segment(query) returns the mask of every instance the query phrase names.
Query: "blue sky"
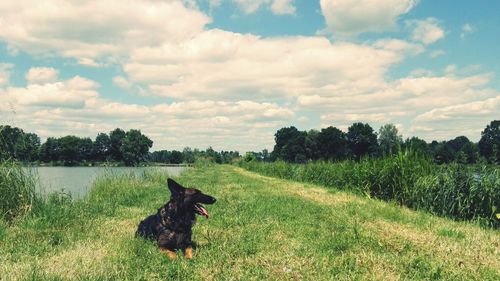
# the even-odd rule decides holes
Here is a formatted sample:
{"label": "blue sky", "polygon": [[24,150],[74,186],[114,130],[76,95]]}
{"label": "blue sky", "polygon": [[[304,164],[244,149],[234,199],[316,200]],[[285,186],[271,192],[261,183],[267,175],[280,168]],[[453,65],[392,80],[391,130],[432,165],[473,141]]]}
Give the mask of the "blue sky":
{"label": "blue sky", "polygon": [[275,130],[292,124],[302,130],[319,129],[330,125],[346,130],[353,122],[368,122],[376,131],[385,123],[395,123],[403,137],[417,136],[428,141],[449,139],[463,134],[476,142],[487,123],[500,117],[500,62],[497,49],[500,44],[500,1],[362,0],[207,0],[121,1],[115,0],[78,2],[61,0],[0,3],[0,123],[15,125],[42,137],[72,135],[95,137],[98,132],[108,132],[116,127],[140,129],[154,140],[154,149],[181,149],[187,146],[241,151],[272,149]]}

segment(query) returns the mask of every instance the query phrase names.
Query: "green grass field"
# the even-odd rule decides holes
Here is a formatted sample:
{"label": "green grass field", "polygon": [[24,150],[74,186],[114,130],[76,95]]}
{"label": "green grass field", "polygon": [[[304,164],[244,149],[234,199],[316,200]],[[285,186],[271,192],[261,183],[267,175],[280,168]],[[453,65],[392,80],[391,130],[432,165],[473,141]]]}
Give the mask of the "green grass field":
{"label": "green grass field", "polygon": [[16,220],[10,224],[0,223],[0,280],[500,280],[500,232],[465,222],[458,222],[403,208],[387,203],[319,186],[266,177],[232,166],[208,166],[194,169],[175,179],[185,186],[194,186],[218,199],[216,204],[207,207],[212,217],[208,220],[200,218],[194,228],[194,239],[198,244],[193,260],[179,259],[172,261],[160,253],[154,243],[133,238],[138,221],[157,210],[169,197],[165,176],[149,175],[140,178],[126,177],[113,177],[99,180],[89,196],[82,201],[72,202],[63,196],[54,196],[34,215]]}

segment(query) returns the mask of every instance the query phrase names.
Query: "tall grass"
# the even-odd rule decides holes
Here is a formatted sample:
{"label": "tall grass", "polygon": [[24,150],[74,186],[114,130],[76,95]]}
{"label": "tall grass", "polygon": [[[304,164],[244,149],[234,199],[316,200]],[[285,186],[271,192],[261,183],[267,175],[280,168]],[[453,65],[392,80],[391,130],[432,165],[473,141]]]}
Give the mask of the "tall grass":
{"label": "tall grass", "polygon": [[367,158],[357,162],[349,160],[336,163],[326,162],[319,162],[303,164],[290,164],[283,162],[266,163],[258,162],[241,162],[240,167],[266,175],[286,179],[312,183],[345,190],[350,190],[357,193],[389,201],[394,201],[411,208],[429,211],[435,214],[456,219],[471,220],[477,220],[484,224],[500,228],[500,221],[495,217],[496,213],[500,213],[500,168],[490,166],[471,166],[455,164],[440,166],[434,164],[427,159],[417,155],[410,150],[406,150],[394,155],[376,159]]}
{"label": "tall grass", "polygon": [[37,181],[36,175],[29,169],[24,168],[18,163],[11,161],[0,162],[0,218],[8,222],[29,213],[38,207],[41,201],[41,199],[35,190]]}

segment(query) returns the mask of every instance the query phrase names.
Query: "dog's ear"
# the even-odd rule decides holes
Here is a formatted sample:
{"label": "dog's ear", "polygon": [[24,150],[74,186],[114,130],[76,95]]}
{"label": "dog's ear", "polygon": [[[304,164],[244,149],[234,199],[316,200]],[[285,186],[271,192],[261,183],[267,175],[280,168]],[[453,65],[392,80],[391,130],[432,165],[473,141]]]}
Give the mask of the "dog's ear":
{"label": "dog's ear", "polygon": [[169,189],[173,198],[176,199],[180,198],[183,196],[185,188],[183,187],[172,179],[170,178],[169,177],[167,181],[168,187]]}

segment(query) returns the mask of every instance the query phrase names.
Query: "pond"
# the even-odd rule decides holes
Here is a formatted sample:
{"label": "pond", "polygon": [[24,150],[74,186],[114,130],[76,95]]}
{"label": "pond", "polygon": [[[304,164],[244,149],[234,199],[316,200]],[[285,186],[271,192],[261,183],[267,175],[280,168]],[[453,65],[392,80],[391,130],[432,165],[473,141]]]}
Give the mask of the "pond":
{"label": "pond", "polygon": [[63,191],[67,193],[70,193],[73,198],[81,198],[88,192],[96,178],[102,175],[112,175],[131,174],[139,176],[146,170],[153,170],[164,172],[170,176],[176,176],[190,168],[184,167],[165,167],[160,167],[38,167],[30,168],[38,177],[40,186],[39,187],[42,193],[46,194],[58,191]]}

